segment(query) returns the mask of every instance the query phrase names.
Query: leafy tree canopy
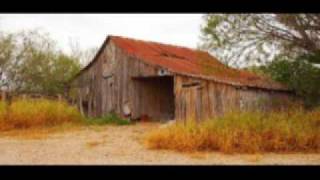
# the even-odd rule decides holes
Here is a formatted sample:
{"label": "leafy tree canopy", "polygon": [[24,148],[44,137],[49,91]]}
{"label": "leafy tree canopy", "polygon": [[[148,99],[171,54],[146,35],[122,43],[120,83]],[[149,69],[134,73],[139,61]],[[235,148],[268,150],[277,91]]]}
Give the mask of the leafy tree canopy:
{"label": "leafy tree canopy", "polygon": [[[264,68],[262,68],[264,72],[268,74],[275,80],[283,83],[287,85],[290,89],[295,90],[295,92],[303,98],[306,106],[308,107],[312,107],[320,105],[320,68],[316,67],[310,63],[311,59],[315,58],[315,55],[309,56],[303,55],[296,58],[298,59],[293,61],[284,57],[280,57],[275,60]],[[320,56],[317,57],[320,59]]]}
{"label": "leafy tree canopy", "polygon": [[204,23],[201,28],[202,36],[201,48],[211,51],[228,65],[236,67],[241,67],[263,76],[267,76],[285,84],[299,95],[303,97],[307,106],[320,105],[320,68],[315,64],[320,64],[320,14],[210,14],[204,16]]}
{"label": "leafy tree canopy", "polygon": [[0,37],[0,56],[1,88],[5,88],[14,92],[39,93],[51,95],[62,93],[64,88],[64,84],[80,70],[80,65],[79,61],[76,57],[64,54],[64,53],[56,48],[56,42],[51,39],[47,34],[41,33],[38,31],[28,31],[12,34],[8,34],[2,33]]}
{"label": "leafy tree canopy", "polygon": [[319,53],[320,47],[320,14],[210,14],[204,16],[204,23],[201,29],[201,37],[202,41],[200,45],[201,48],[210,50],[227,64],[233,66],[240,66],[259,64],[263,64],[272,60],[277,55],[286,56],[294,58],[303,54]]}

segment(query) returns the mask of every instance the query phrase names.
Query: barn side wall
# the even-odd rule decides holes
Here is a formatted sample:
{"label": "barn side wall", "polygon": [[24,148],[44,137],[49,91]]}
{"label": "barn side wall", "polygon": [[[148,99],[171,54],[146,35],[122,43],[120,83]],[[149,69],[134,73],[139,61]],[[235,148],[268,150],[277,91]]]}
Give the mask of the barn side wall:
{"label": "barn side wall", "polygon": [[268,111],[273,109],[286,108],[290,100],[293,96],[287,93],[278,91],[273,91],[253,89],[244,89],[233,86],[200,79],[199,79],[178,75],[175,78],[175,115],[178,120],[194,119],[199,121],[222,115],[231,110],[239,110],[243,111],[248,110],[256,110],[258,109]]}
{"label": "barn side wall", "polygon": [[[179,75],[168,72],[160,67],[148,65],[136,57],[128,56],[126,52],[119,48],[111,41],[109,41],[95,62],[88,68],[83,71],[72,83],[69,93],[73,98],[73,102],[76,103],[81,111],[88,116],[93,117],[98,117],[113,112],[121,116],[125,116],[125,111],[131,112],[131,118],[136,119],[146,115],[151,115],[153,119],[166,119],[171,116],[167,113],[174,108],[174,115],[175,119],[193,119],[202,120],[221,115],[226,112],[233,109],[238,110],[245,110],[258,109],[267,110],[283,108],[291,97],[291,95],[277,91],[270,91],[254,89],[244,89],[233,86],[206,80]],[[168,96],[170,88],[169,89],[165,82],[163,87],[160,83],[151,83],[147,78],[159,78],[164,76],[171,77],[174,81],[174,94]],[[174,99],[174,103],[171,103],[168,98]]]}

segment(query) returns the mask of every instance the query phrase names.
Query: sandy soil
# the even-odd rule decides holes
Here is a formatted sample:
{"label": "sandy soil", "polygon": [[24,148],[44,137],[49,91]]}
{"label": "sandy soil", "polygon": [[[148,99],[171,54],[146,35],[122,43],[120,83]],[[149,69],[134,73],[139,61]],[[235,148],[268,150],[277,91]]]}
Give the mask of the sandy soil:
{"label": "sandy soil", "polygon": [[143,123],[129,126],[117,126],[89,127],[83,127],[79,129],[66,132],[52,133],[48,137],[38,138],[25,138],[0,135],[0,164],[143,164],[166,164],[170,165],[179,164],[186,165],[207,164],[211,165],[238,164],[314,164],[320,165],[320,154],[275,154],[241,155],[237,154],[229,155],[216,152],[208,153],[202,153],[184,154],[171,151],[147,150],[143,144],[143,134],[153,128],[158,128],[160,124],[150,123]]}

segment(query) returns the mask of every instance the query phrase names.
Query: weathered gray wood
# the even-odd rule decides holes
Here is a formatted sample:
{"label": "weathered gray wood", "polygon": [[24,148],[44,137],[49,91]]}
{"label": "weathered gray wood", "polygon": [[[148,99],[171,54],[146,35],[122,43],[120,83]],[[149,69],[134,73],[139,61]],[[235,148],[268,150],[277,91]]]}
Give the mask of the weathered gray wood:
{"label": "weathered gray wood", "polygon": [[2,101],[6,101],[7,99],[7,93],[5,91],[1,91],[1,99]]}
{"label": "weathered gray wood", "polygon": [[[189,119],[204,120],[219,116],[231,110],[245,110],[256,109],[269,110],[283,108],[291,95],[278,91],[261,90],[252,88],[242,89],[231,85],[209,80],[173,73],[159,66],[147,64],[144,60],[129,55],[123,50],[119,48],[110,40],[97,58],[97,60],[90,67],[86,69],[74,80],[70,86],[70,90],[77,89],[76,101],[81,112],[93,117],[102,116],[109,113],[114,112],[121,116],[127,116],[123,109],[130,109],[130,118],[137,119],[144,115],[156,120],[171,119],[184,120]],[[85,102],[88,103],[87,112],[83,106]],[[278,105],[273,101],[279,101]]]}

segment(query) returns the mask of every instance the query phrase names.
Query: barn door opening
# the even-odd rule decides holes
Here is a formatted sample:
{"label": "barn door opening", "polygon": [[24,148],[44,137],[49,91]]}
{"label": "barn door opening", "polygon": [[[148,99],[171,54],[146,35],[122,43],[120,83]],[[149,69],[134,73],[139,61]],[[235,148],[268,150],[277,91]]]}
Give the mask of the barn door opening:
{"label": "barn door opening", "polygon": [[154,77],[142,77],[134,78],[134,81],[138,90],[139,95],[136,99],[136,106],[137,108],[135,114],[140,118],[150,118],[150,120],[173,120],[175,117],[174,112],[175,114],[174,87],[174,82],[172,76],[163,76],[159,77],[158,76]]}

